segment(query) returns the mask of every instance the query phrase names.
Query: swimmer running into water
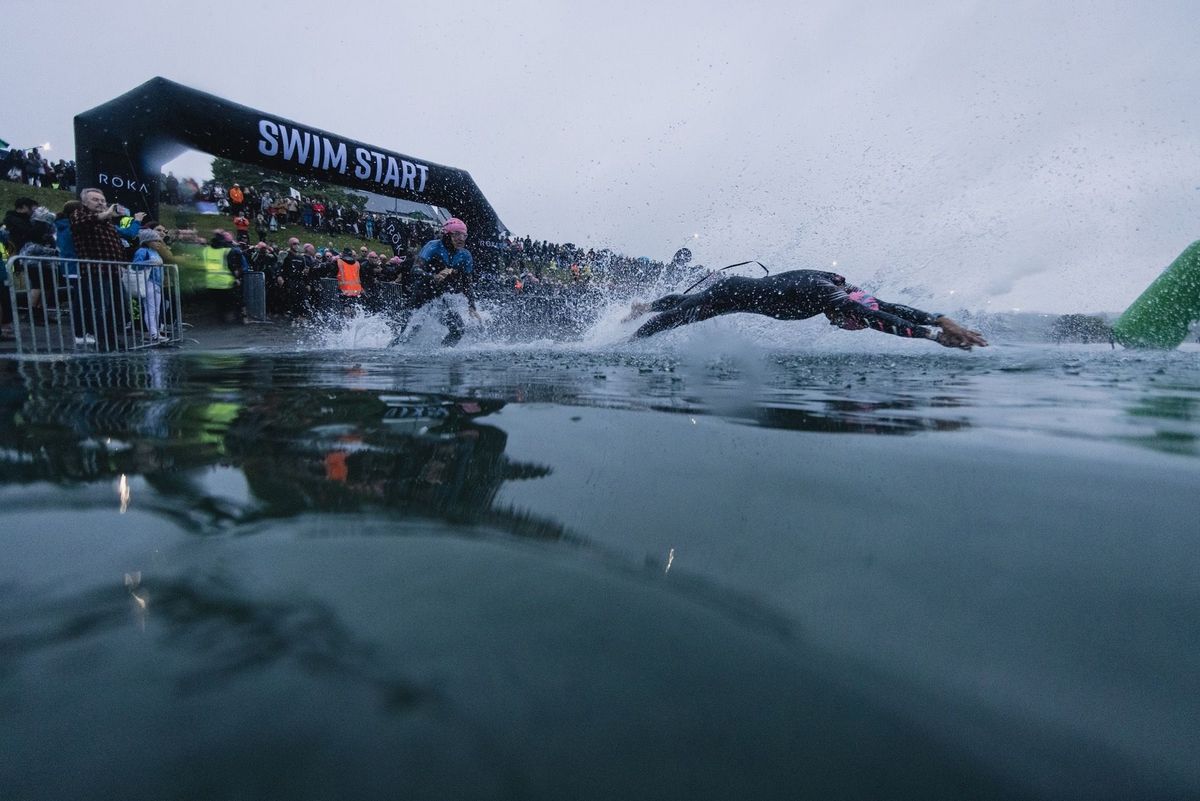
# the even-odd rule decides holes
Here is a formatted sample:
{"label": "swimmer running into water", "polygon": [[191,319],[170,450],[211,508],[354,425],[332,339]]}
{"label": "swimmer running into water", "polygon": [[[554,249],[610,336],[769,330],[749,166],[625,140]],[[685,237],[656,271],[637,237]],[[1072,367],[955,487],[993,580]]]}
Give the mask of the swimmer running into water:
{"label": "swimmer running into water", "polygon": [[[395,322],[396,334],[389,344],[390,348],[403,341],[408,324],[414,312],[449,293],[461,293],[467,298],[469,314],[478,322],[482,322],[476,306],[473,256],[466,247],[467,225],[459,218],[451,218],[442,225],[442,238],[430,240],[420,251],[410,274],[411,286],[402,306],[397,313]],[[450,307],[443,298],[440,320],[449,329],[441,345],[449,347],[456,345],[466,331],[462,316]]]}
{"label": "swimmer running into water", "polygon": [[753,313],[784,320],[800,320],[824,313],[832,324],[848,330],[868,328],[901,337],[931,339],[944,346],[965,349],[988,344],[979,332],[968,329],[942,314],[933,314],[907,306],[880,301],[846,282],[844,277],[835,273],[812,270],[795,270],[761,278],[725,277],[699,293],[667,295],[648,304],[634,303],[626,322],[649,312],[658,312],[633,334],[633,338],[645,338],[663,331],[726,314]]}

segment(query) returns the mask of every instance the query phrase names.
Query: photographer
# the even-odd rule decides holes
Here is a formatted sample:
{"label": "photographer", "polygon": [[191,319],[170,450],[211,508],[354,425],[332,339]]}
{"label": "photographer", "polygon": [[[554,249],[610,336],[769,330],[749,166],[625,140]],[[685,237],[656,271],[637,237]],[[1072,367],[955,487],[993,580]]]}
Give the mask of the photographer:
{"label": "photographer", "polygon": [[[84,261],[80,264],[81,280],[81,291],[87,299],[93,313],[85,315],[84,325],[88,335],[96,338],[99,349],[104,351],[117,349],[122,299],[119,265],[104,262],[127,262],[126,246],[114,223],[128,216],[126,210],[114,204],[108,204],[103,191],[95,188],[88,188],[80,192],[81,205],[71,211],[68,218],[71,236],[77,256]],[[140,220],[145,214],[138,214],[135,219],[140,229]],[[100,263],[86,263],[91,258]]]}

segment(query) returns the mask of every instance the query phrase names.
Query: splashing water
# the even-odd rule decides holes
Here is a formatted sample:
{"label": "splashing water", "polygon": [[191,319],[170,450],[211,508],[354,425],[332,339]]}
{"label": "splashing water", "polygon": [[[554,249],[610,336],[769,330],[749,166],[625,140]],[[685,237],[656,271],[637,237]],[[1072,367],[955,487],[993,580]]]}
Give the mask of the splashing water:
{"label": "splashing water", "polygon": [[[910,353],[915,349],[929,350],[928,344],[865,332],[846,332],[829,325],[821,315],[805,321],[780,321],[752,314],[728,315],[667,331],[647,340],[632,340],[632,334],[654,314],[650,312],[630,320],[631,302],[645,302],[692,287],[696,275],[675,281],[659,280],[636,287],[606,287],[599,283],[529,288],[519,297],[493,287],[483,290],[477,304],[482,322],[469,316],[465,297],[449,294],[416,311],[403,338],[393,345],[398,330],[392,314],[357,308],[351,313],[316,322],[305,329],[299,344],[303,350],[364,350],[391,349],[404,354],[438,352],[447,330],[440,318],[448,308],[464,320],[466,332],[455,350],[528,350],[669,352],[689,363],[720,356],[743,360],[747,354],[769,350]],[[1057,315],[1013,312],[995,313],[932,308],[949,313],[962,323],[980,330],[995,344],[1006,342],[1052,342]],[[890,300],[926,307],[927,294],[908,286],[902,291],[882,294]],[[756,267],[745,267],[721,275],[760,275]],[[703,291],[704,284],[691,291]]]}

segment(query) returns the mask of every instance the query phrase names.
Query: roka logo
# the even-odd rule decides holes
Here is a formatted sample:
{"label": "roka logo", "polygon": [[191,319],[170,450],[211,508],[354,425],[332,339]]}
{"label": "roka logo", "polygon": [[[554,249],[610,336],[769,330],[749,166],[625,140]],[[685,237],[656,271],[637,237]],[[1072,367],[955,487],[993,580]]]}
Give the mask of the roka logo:
{"label": "roka logo", "polygon": [[117,189],[128,189],[134,191],[145,193],[150,193],[146,183],[135,178],[131,178],[117,175],[110,175],[106,173],[99,173],[99,184],[102,186],[107,186]]}

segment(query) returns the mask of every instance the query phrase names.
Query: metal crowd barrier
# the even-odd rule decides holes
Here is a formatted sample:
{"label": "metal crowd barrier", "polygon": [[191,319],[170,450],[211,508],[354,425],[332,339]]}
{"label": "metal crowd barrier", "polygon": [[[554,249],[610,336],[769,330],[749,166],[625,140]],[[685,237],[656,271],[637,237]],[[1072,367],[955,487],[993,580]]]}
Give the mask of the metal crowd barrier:
{"label": "metal crowd barrier", "polygon": [[[104,261],[53,256],[17,256],[6,261],[6,282],[13,313],[13,327],[18,353],[127,352],[181,341],[183,326],[178,265]],[[151,278],[151,267],[161,267],[162,285]]]}
{"label": "metal crowd barrier", "polygon": [[243,299],[245,311],[245,320],[252,323],[264,323],[269,322],[266,306],[266,277],[262,271],[248,270],[243,272]]}

